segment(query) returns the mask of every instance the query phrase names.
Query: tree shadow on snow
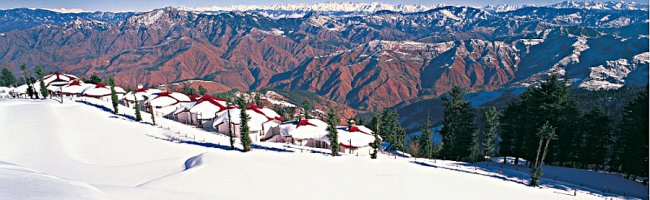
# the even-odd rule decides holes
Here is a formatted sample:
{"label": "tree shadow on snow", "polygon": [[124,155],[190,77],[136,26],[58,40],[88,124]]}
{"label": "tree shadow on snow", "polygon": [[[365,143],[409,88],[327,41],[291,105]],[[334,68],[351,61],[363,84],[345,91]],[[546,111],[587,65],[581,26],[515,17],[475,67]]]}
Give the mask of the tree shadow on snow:
{"label": "tree shadow on snow", "polygon": [[[92,106],[106,112],[113,114],[114,116],[109,116],[109,118],[117,118],[115,119],[119,118],[115,116],[118,116],[125,118],[129,120],[136,121],[136,118],[133,116],[125,114],[115,114],[113,110],[102,105],[90,103],[85,101],[78,100],[75,102],[77,102],[91,106]],[[147,124],[151,125],[151,123],[145,122],[141,122],[139,123]]]}
{"label": "tree shadow on snow", "polygon": [[[412,163],[427,167],[439,168],[490,177],[512,182],[528,186],[530,178],[529,171],[530,169],[524,166],[506,165],[495,163],[484,162],[476,163],[458,163],[456,168],[430,164],[430,163],[419,161],[411,161]],[[631,196],[636,198],[647,199],[647,196],[640,194],[633,194],[624,191],[620,191],[610,188],[601,188],[587,184],[583,184],[579,185],[557,180],[558,177],[544,175],[540,181],[540,186],[544,187],[557,189],[562,191],[566,191],[566,193],[560,193],[573,196],[575,190],[585,193],[600,195],[607,197],[629,197]],[[461,166],[466,169],[457,168]]]}
{"label": "tree shadow on snow", "polygon": [[[171,142],[185,144],[195,145],[210,148],[214,148],[229,151],[241,151],[241,149],[236,148],[232,149],[230,145],[224,145],[206,142],[195,141],[189,140],[185,140],[176,138],[172,138],[168,137],[167,138],[155,136],[147,134],[147,136],[157,139],[166,141]],[[251,147],[255,149],[259,149],[268,151],[281,152],[292,152],[294,151],[278,148],[272,147],[268,147],[255,144],[252,144]]]}
{"label": "tree shadow on snow", "polygon": [[[567,182],[559,175],[551,175],[547,173],[543,175],[540,181],[540,186],[545,187],[552,188],[560,190],[567,191],[567,195],[573,196],[575,190],[588,193],[601,195],[607,197],[631,197],[643,199],[648,199],[647,192],[645,193],[640,191],[636,192],[626,191],[596,183],[582,182],[578,184]],[[478,163],[465,163],[461,165],[471,167],[475,167],[481,170],[494,173],[498,173],[502,176],[506,177],[509,179],[522,179],[526,180],[523,184],[527,185],[530,178],[529,172],[530,168],[522,166],[506,164],[506,165],[496,163],[484,162]]]}
{"label": "tree shadow on snow", "polygon": [[240,151],[240,150],[236,148],[232,149],[229,145],[213,144],[215,143],[202,142],[187,140],[165,137],[160,137],[152,135],[146,134],[146,135],[155,139],[157,139],[170,142],[185,144],[196,145],[210,148],[214,148],[223,150],[232,151]]}

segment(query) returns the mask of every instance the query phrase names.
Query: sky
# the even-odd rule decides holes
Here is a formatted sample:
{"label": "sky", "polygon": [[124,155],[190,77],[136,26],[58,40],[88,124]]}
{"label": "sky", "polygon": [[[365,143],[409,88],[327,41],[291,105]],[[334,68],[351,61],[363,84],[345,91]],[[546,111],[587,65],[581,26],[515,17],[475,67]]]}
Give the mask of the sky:
{"label": "sky", "polygon": [[[261,5],[284,4],[293,4],[302,3],[309,4],[321,2],[350,2],[350,0],[254,0],[0,0],[0,9],[21,8],[19,7],[56,9],[64,11],[146,11],[158,8],[167,7],[200,7],[219,6],[242,5]],[[485,5],[504,4],[524,5],[529,4],[543,5],[561,2],[565,0],[352,0],[352,2],[379,2],[393,4],[412,4],[416,5],[420,4],[425,5],[445,4],[450,5],[463,5],[480,7]],[[638,2],[648,4],[647,0],[628,0],[625,2]],[[601,1],[610,1],[608,0],[598,0]]]}

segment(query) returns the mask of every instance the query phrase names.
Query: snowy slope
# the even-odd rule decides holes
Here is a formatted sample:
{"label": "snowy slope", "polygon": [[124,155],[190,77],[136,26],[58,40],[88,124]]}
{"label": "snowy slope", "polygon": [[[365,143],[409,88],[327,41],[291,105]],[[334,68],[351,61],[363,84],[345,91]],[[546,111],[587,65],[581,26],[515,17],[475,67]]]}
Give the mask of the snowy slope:
{"label": "snowy slope", "polygon": [[[70,181],[53,176],[39,173],[23,167],[4,162],[0,162],[0,199],[20,199],[24,200],[39,199],[43,199],[44,196],[48,199],[85,199],[102,200],[109,199],[100,190],[85,183]],[[25,192],[25,189],[29,189],[29,192]]]}
{"label": "snowy slope", "polygon": [[[122,115],[114,115],[102,108],[71,101],[61,104],[51,100],[46,101],[12,100],[0,99],[0,161],[9,162],[71,181],[52,183],[58,187],[65,187],[70,182],[80,181],[90,184],[80,188],[80,192],[97,188],[100,192],[88,194],[103,194],[110,199],[398,199],[430,199],[434,197],[445,199],[547,199],[602,199],[601,195],[590,195],[580,191],[578,197],[570,196],[562,189],[545,187],[541,189],[528,187],[518,182],[465,172],[461,166],[431,167],[415,164],[410,159],[394,158],[383,153],[378,160],[348,155],[333,158],[321,153],[300,153],[295,146],[273,143],[259,143],[253,152],[229,151],[226,145],[227,137],[217,135],[161,118],[156,119],[161,127],[148,125],[149,117],[145,112],[144,117],[146,122],[140,123],[130,120],[131,110],[121,106]],[[35,194],[35,198],[46,198],[45,193],[32,193],[32,188],[19,187],[11,195]],[[0,167],[0,178],[13,176]],[[94,104],[105,104],[110,107],[110,102],[90,101]],[[8,193],[0,188],[0,197]],[[55,188],[47,191],[57,192]]]}

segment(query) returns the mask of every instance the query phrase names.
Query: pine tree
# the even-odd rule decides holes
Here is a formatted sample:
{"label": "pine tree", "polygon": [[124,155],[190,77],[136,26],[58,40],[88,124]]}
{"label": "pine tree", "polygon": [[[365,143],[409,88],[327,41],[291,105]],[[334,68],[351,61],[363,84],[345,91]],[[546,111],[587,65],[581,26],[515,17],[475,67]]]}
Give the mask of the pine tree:
{"label": "pine tree", "polygon": [[499,120],[501,114],[495,107],[491,107],[485,112],[484,116],[485,118],[484,137],[483,143],[484,153],[483,155],[489,157],[496,155],[496,143],[498,135],[497,133],[497,129],[500,125]]}
{"label": "pine tree", "polygon": [[376,159],[378,156],[379,150],[381,147],[381,139],[377,133],[373,134],[374,138],[374,141],[368,145],[374,150],[370,153],[371,159]]}
{"label": "pine tree", "polygon": [[206,88],[201,85],[199,85],[198,88],[198,92],[200,95],[204,95],[208,92]]}
{"label": "pine tree", "polygon": [[645,177],[644,184],[647,184],[648,180],[648,135],[649,131],[648,126],[648,89],[646,85],[646,89],[638,94],[636,98],[625,106],[623,114],[623,121],[619,124],[617,132],[619,136],[616,147],[620,148],[619,155],[622,172],[626,173],[628,178],[631,177],[640,176]]}
{"label": "pine tree", "polygon": [[230,120],[232,119],[231,112],[231,107],[230,103],[232,100],[233,99],[228,99],[228,101],[226,101],[227,112],[228,122],[228,133],[231,149],[235,149],[234,144],[235,141],[234,136],[233,130],[232,123]]}
{"label": "pine tree", "polygon": [[237,104],[241,111],[240,112],[240,137],[243,148],[242,152],[247,152],[251,150],[252,141],[249,134],[250,134],[249,125],[248,127],[248,122],[250,118],[246,112],[246,108],[248,107],[247,102],[241,97],[237,97]]}
{"label": "pine tree", "polygon": [[114,113],[118,114],[118,109],[119,101],[116,93],[115,86],[115,81],[113,77],[111,76],[109,76],[107,80],[107,84],[110,85],[111,95],[111,97],[112,105],[114,109]]}
{"label": "pine tree", "polygon": [[332,107],[327,114],[327,122],[328,126],[327,129],[329,141],[330,141],[331,153],[332,156],[336,156],[340,155],[338,153],[340,149],[338,139],[338,133],[337,126],[339,123],[340,119],[336,113],[336,110]]}
{"label": "pine tree", "polygon": [[[550,141],[557,139],[557,135],[555,133],[555,128],[547,121],[539,130],[537,134],[538,138],[539,138],[539,142],[535,159],[533,164],[531,168],[530,176],[531,176],[530,186],[534,187],[539,185],[539,181],[543,174],[543,168],[544,162],[547,152]],[[541,156],[540,158],[540,152],[543,152]]]}
{"label": "pine tree", "polygon": [[98,84],[102,82],[103,82],[101,78],[95,73],[94,72],[91,76],[86,82],[93,84]]}
{"label": "pine tree", "polygon": [[135,115],[136,121],[142,121],[141,113],[140,108],[139,102],[137,98],[137,95],[134,95],[135,105]]}
{"label": "pine tree", "polygon": [[285,119],[288,119],[287,115],[286,117],[286,112],[284,107],[282,106],[276,105],[271,108],[277,113],[277,114]]}
{"label": "pine tree", "polygon": [[192,88],[190,83],[187,82],[182,84],[182,93],[187,94],[185,95],[191,96],[196,94],[196,90],[193,88]]}
{"label": "pine tree", "polygon": [[263,106],[262,102],[261,101],[261,95],[260,93],[256,93],[254,99],[255,105],[259,106]]}
{"label": "pine tree", "polygon": [[310,115],[313,110],[314,109],[312,103],[306,100],[305,99],[302,103],[302,107],[304,111],[304,115],[306,119],[310,119],[313,117]]}
{"label": "pine tree", "polygon": [[472,151],[473,137],[477,129],[474,124],[473,110],[468,102],[463,99],[463,92],[461,88],[456,86],[449,92],[447,96],[443,98],[443,103],[445,107],[443,122],[443,127],[440,133],[443,140],[443,155],[452,159],[460,159],[464,160],[469,159]]}
{"label": "pine tree", "polygon": [[43,99],[47,98],[48,94],[48,91],[46,85],[43,80],[44,74],[43,68],[39,66],[36,66],[35,71],[36,75],[37,74],[39,81],[40,92]]}
{"label": "pine tree", "polygon": [[611,144],[610,137],[611,129],[609,117],[604,113],[600,107],[597,107],[583,116],[582,125],[582,129],[580,132],[580,139],[579,160],[582,164],[582,168],[587,168],[589,164],[594,164],[596,169],[605,164],[605,160],[607,153],[608,144]]}
{"label": "pine tree", "polygon": [[469,161],[474,162],[482,161],[485,158],[483,157],[484,151],[484,147],[482,146],[484,142],[485,138],[485,137],[481,131],[475,130],[472,134],[471,145],[470,152]]}
{"label": "pine tree", "polygon": [[23,64],[20,66],[22,73],[23,71],[25,81],[28,87],[26,92],[30,98],[31,99],[38,98],[37,93],[34,88],[33,83],[34,82],[31,76],[26,68],[26,66],[27,65]]}
{"label": "pine tree", "polygon": [[431,127],[427,127],[422,130],[422,134],[419,138],[419,142],[418,143],[419,149],[418,151],[419,157],[424,158],[432,158],[433,156],[433,149],[432,134],[433,134],[430,128]]}
{"label": "pine tree", "polygon": [[381,147],[381,139],[379,135],[379,120],[381,112],[377,112],[379,113],[372,117],[371,126],[373,129],[374,133],[373,135],[375,139],[372,143],[368,144],[373,148],[373,150],[371,154],[371,159],[376,159],[378,155],[379,150]]}
{"label": "pine tree", "polygon": [[383,110],[378,116],[380,124],[378,129],[378,133],[390,144],[390,150],[396,150],[403,151],[405,150],[404,145],[404,141],[406,134],[404,130],[399,123],[399,116],[397,112],[389,110]]}
{"label": "pine tree", "polygon": [[17,82],[17,79],[9,69],[5,67],[6,68],[3,68],[1,73],[0,74],[0,86],[15,86]]}

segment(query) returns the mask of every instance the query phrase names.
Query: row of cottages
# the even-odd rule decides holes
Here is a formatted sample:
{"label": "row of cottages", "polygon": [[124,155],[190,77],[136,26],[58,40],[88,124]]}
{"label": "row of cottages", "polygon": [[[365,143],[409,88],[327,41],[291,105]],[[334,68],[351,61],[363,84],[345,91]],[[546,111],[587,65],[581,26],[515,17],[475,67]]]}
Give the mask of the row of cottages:
{"label": "row of cottages", "polygon": [[[79,79],[78,77],[70,74],[62,74],[56,71],[55,73],[44,76],[43,79],[44,84],[51,93],[59,89],[64,86],[69,84],[74,81],[78,81]],[[26,83],[15,88],[14,92],[18,95],[23,97],[27,97],[27,92],[28,86]],[[33,84],[34,90],[40,93],[40,80],[38,80]]]}
{"label": "row of cottages", "polygon": [[131,91],[127,93],[126,94],[123,99],[123,104],[128,107],[133,108],[135,108],[136,102],[137,100],[138,105],[140,105],[140,110],[145,110],[145,103],[144,103],[152,97],[154,97],[159,94],[163,92],[161,91],[163,90],[144,88],[140,83],[135,91]]}
{"label": "row of cottages", "polygon": [[58,88],[53,92],[60,94],[64,95],[64,96],[72,98],[73,97],[79,97],[86,88],[94,87],[97,85],[93,84],[84,83],[80,80],[76,80],[64,86]]}
{"label": "row of cottages", "polygon": [[163,116],[169,118],[170,114],[174,112],[178,108],[185,104],[193,102],[192,101],[189,96],[181,93],[174,92],[163,91],[159,93],[154,97],[150,98],[144,102],[145,106],[144,110],[151,113],[153,108],[153,112],[158,116]]}
{"label": "row of cottages", "polygon": [[[90,97],[99,99],[105,101],[111,101],[111,94],[112,96],[111,87],[107,86],[102,83],[99,83],[93,87],[88,87],[84,89],[81,93],[81,96],[86,97]],[[114,89],[118,99],[122,99],[126,93],[126,92],[123,88],[115,86]]]}
{"label": "row of cottages", "polygon": [[[328,124],[318,119],[301,119],[296,121],[283,123],[281,126],[281,134],[286,138],[286,142],[304,146],[329,149],[331,145],[327,130]],[[375,137],[372,131],[364,126],[357,126],[353,120],[351,120],[348,126],[338,126],[337,131],[338,143],[340,147],[340,152],[345,152],[345,153],[366,155],[370,154],[372,150],[369,144],[375,141]]]}
{"label": "row of cottages", "polygon": [[[280,136],[280,132],[279,125],[284,119],[271,109],[250,104],[243,111],[249,116],[248,125],[250,129],[250,137],[254,142],[265,141],[271,141]],[[216,118],[211,122],[212,126],[216,132],[226,135],[229,135],[231,131],[234,137],[240,137],[240,132],[241,120],[240,116],[242,109],[240,108],[230,108],[218,113]],[[229,125],[229,123],[232,130],[229,130]]]}
{"label": "row of cottages", "polygon": [[210,124],[205,122],[211,121],[217,117],[219,113],[229,108],[234,108],[234,106],[228,106],[227,101],[223,99],[214,97],[210,95],[205,94],[193,102],[180,107],[173,112],[173,116],[174,120],[187,124],[189,124],[197,126],[201,126],[205,129],[210,131],[214,129]]}

